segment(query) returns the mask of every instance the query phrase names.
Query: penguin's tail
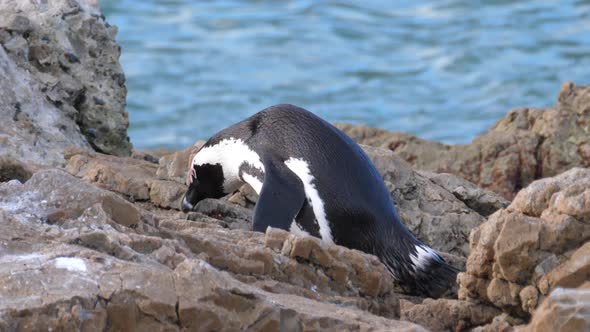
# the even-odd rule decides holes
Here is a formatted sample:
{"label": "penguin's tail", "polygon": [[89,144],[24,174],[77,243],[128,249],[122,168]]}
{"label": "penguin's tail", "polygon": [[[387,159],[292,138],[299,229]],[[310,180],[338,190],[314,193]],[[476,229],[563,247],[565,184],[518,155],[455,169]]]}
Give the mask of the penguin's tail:
{"label": "penguin's tail", "polygon": [[[456,280],[459,270],[446,262],[441,256],[432,249],[424,245],[416,245],[417,256],[410,256],[414,264],[414,286],[417,294],[436,298],[451,294],[455,292],[457,287]],[[426,258],[421,256],[426,254]],[[414,257],[418,257],[415,261]]]}
{"label": "penguin's tail", "polygon": [[384,262],[395,278],[406,292],[412,295],[436,298],[450,295],[456,292],[457,285],[456,280],[458,269],[450,265],[437,253],[432,249],[417,241],[411,245],[404,246],[407,251],[403,253],[398,252],[396,255],[397,261],[392,264],[391,259],[385,259]]}

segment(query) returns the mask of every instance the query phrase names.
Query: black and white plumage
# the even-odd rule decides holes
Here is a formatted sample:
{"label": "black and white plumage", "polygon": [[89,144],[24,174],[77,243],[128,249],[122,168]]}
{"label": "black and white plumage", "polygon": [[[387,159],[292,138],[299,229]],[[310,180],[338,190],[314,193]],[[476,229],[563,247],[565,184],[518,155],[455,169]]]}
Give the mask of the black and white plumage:
{"label": "black and white plumage", "polygon": [[457,271],[443,260],[435,251],[416,239],[402,223],[381,176],[359,145],[335,127],[310,112],[292,105],[277,105],[268,108],[214,135],[193,158],[187,181],[189,186],[182,203],[182,211],[189,211],[201,200],[208,197],[219,198],[238,189],[241,184],[248,183],[260,195],[254,212],[253,230],[264,232],[268,226],[289,230],[296,234],[307,234],[321,238],[325,243],[334,243],[376,255],[387,267],[392,274],[409,292],[420,295],[437,296],[452,287]]}

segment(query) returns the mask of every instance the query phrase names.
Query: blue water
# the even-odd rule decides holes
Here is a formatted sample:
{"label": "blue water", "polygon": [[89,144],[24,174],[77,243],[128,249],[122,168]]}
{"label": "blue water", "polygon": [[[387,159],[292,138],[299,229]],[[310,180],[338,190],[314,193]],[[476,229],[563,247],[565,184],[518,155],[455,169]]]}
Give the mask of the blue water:
{"label": "blue water", "polygon": [[423,138],[450,143],[466,143],[485,130],[510,109],[523,106],[553,106],[562,81],[590,84],[590,1],[467,1],[274,1],[100,0],[108,22],[119,27],[118,41],[123,49],[121,61],[127,77],[128,96],[127,109],[130,114],[130,137],[136,148],[184,147],[272,104],[293,103],[308,109],[331,121],[362,124],[411,133]]}

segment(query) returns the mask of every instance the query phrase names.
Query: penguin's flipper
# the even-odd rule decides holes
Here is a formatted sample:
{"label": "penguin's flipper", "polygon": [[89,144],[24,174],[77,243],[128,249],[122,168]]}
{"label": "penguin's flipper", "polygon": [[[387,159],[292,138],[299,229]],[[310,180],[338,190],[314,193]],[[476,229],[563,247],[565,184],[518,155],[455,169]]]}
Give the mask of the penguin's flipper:
{"label": "penguin's flipper", "polygon": [[298,176],[289,169],[283,162],[279,162],[275,159],[264,160],[264,180],[258,201],[255,208],[253,227],[253,231],[265,232],[268,226],[288,230],[301,209],[305,200],[305,193],[303,184]]}

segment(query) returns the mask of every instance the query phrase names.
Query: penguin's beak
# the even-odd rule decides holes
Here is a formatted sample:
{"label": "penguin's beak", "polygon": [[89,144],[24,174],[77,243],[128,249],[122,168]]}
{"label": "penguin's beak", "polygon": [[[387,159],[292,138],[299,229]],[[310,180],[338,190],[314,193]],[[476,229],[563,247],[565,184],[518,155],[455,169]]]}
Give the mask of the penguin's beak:
{"label": "penguin's beak", "polygon": [[193,210],[194,206],[190,204],[187,200],[186,196],[184,196],[182,201],[181,208],[182,212],[186,213]]}

